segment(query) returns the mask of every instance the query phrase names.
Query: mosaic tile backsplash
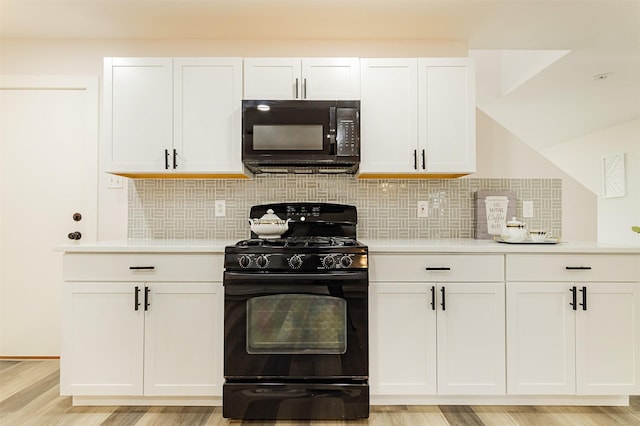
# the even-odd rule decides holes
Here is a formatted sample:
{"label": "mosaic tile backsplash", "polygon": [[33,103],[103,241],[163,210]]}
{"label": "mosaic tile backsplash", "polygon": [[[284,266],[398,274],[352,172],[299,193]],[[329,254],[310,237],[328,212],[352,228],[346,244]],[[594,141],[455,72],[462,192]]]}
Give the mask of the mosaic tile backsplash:
{"label": "mosaic tile backsplash", "polygon": [[[251,205],[290,201],[331,202],[356,205],[358,212],[358,238],[383,238],[402,239],[425,238],[474,238],[474,192],[479,189],[515,191],[517,196],[516,215],[532,229],[544,229],[561,238],[562,208],[562,179],[499,179],[495,178],[419,179],[359,180],[350,176],[313,175],[309,176],[281,175],[261,175],[247,180],[199,179],[135,179],[129,184],[128,202],[128,237],[132,239],[220,239],[237,240],[248,238],[250,233],[247,221]],[[522,201],[533,201],[535,217],[522,219]],[[425,200],[429,202],[429,218],[417,218],[417,203]],[[226,217],[215,217],[215,200],[226,200]]]}

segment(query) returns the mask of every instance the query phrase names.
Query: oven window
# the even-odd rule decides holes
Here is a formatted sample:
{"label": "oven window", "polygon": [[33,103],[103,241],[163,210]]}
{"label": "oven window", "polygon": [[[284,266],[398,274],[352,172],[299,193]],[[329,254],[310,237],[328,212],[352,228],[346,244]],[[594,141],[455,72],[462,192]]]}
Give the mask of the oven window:
{"label": "oven window", "polygon": [[257,297],[247,300],[247,353],[252,354],[344,354],[347,348],[346,335],[346,303],[344,299],[328,296],[297,294],[283,294]]}
{"label": "oven window", "polygon": [[253,150],[323,150],[323,125],[253,125]]}

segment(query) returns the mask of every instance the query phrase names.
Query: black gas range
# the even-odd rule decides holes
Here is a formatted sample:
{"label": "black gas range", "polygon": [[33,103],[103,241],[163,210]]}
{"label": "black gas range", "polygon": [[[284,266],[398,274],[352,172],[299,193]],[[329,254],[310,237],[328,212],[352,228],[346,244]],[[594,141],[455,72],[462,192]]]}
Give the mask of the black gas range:
{"label": "black gas range", "polygon": [[321,203],[280,203],[252,207],[250,218],[260,218],[269,208],[281,219],[288,220],[289,229],[280,238],[262,239],[252,233],[251,238],[226,247],[224,280],[225,294],[225,353],[223,397],[223,415],[228,418],[259,419],[352,419],[369,417],[368,358],[368,248],[356,239],[357,212],[355,206]]}

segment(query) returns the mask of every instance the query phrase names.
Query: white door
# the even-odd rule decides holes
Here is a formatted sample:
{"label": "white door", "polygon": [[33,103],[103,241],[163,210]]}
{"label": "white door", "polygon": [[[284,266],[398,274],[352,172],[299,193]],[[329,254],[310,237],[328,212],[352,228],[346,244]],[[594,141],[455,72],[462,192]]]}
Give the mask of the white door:
{"label": "white door", "polygon": [[504,395],[506,390],[505,377],[505,306],[504,283],[449,283],[438,285],[437,328],[438,395]]}
{"label": "white door", "polygon": [[426,173],[467,173],[474,172],[476,167],[475,134],[475,84],[473,67],[467,58],[434,58],[432,59],[419,59],[418,64],[418,83],[419,99],[418,110],[420,157],[424,149]]}
{"label": "white door", "polygon": [[417,59],[362,59],[360,64],[361,68],[361,151],[362,159],[359,173],[416,173],[420,164],[417,148],[418,143],[417,104]]}
{"label": "white door", "polygon": [[148,396],[210,396],[222,394],[222,360],[223,356],[222,331],[222,285],[211,283],[147,283],[150,290],[148,310],[146,312],[145,333],[144,394]]}
{"label": "white door", "polygon": [[360,70],[358,58],[302,58],[302,99],[321,100],[356,100],[360,99]]}
{"label": "white door", "polygon": [[106,58],[104,64],[104,108],[103,137],[108,149],[106,153],[111,162],[108,171],[164,171],[173,169],[173,83],[171,58]]}
{"label": "white door", "polygon": [[184,171],[203,172],[242,173],[243,169],[241,159],[241,114],[242,92],[242,58],[174,58],[174,147],[177,152],[177,170]]}
{"label": "white door", "polygon": [[271,100],[276,100],[301,99],[302,94],[301,67],[301,62],[300,58],[244,58],[244,99]]}
{"label": "white door", "polygon": [[[1,241],[0,284],[0,356],[58,356],[60,349],[60,290],[62,283],[62,264],[60,254],[53,251],[54,246],[71,242],[67,237],[69,233],[79,231],[83,241],[95,241],[97,229],[98,99],[97,78],[14,78],[2,77],[0,84],[0,237]],[[80,213],[83,217],[78,223],[72,219],[74,213]]]}
{"label": "white door", "polygon": [[140,284],[109,282],[88,282],[86,283],[65,283],[63,292],[64,302],[62,306],[64,351],[61,355],[61,395],[108,395],[137,396],[142,395],[143,384],[144,308],[141,304],[136,310],[135,303],[135,291],[137,285],[139,300],[143,300],[144,286]]}
{"label": "white door", "polygon": [[513,395],[574,395],[576,391],[575,380],[575,312],[570,304],[572,300],[571,283],[540,282],[520,283],[508,282],[506,296],[507,315],[506,319],[507,345],[507,393]]}
{"label": "white door", "polygon": [[431,285],[416,283],[372,283],[370,291],[370,378],[373,395],[434,395],[436,391],[436,312],[431,305]]}
{"label": "white door", "polygon": [[[576,349],[577,393],[581,395],[629,395],[640,394],[640,291],[638,283],[611,283],[576,284],[579,290],[586,288],[587,310],[577,310]],[[578,300],[582,300],[581,293]]]}

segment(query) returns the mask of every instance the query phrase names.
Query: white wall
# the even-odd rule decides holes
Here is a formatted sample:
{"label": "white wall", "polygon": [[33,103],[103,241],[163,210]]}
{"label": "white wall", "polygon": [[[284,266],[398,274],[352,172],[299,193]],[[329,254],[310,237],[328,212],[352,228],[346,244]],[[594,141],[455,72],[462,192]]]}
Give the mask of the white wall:
{"label": "white wall", "polygon": [[[640,235],[631,231],[631,226],[640,226],[640,118],[639,118],[541,150],[542,154],[583,184],[597,196],[597,207],[598,211],[597,222],[597,240],[606,243],[619,243],[640,244]],[[618,198],[603,198],[603,158],[622,153],[626,154],[626,196]]]}
{"label": "white wall", "polygon": [[597,210],[595,194],[557,166],[515,136],[486,114],[477,109],[477,172],[471,177],[488,178],[561,178],[563,183],[562,206],[562,225],[563,239],[567,241],[594,241],[596,237]]}

